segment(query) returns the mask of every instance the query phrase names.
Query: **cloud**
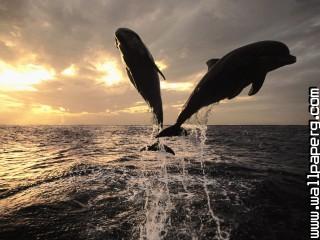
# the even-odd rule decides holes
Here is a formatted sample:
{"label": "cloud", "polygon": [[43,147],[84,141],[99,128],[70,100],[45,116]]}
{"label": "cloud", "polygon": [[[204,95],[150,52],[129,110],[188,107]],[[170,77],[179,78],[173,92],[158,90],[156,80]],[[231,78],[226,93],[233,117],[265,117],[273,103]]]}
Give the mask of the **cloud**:
{"label": "cloud", "polygon": [[[178,109],[171,106],[184,103],[194,87],[206,71],[205,63],[208,59],[221,57],[229,51],[242,45],[259,40],[272,39],[285,41],[299,61],[290,67],[285,67],[269,74],[261,91],[251,100],[243,101],[239,98],[213,107],[219,114],[212,115],[209,123],[307,123],[307,90],[309,86],[317,84],[319,74],[318,65],[320,58],[319,50],[320,26],[320,2],[315,0],[253,1],[216,1],[206,0],[202,1],[152,0],[131,1],[91,0],[48,1],[38,0],[1,0],[0,5],[0,60],[6,67],[0,74],[14,68],[16,75],[28,66],[36,66],[50,73],[52,77],[42,77],[34,82],[15,83],[14,86],[25,86],[19,89],[15,88],[9,91],[2,84],[0,89],[1,123],[11,122],[20,115],[30,116],[29,122],[37,123],[37,118],[32,119],[32,106],[48,106],[54,109],[64,108],[65,122],[74,123],[89,121],[86,123],[147,123],[151,118],[149,113],[131,113],[119,112],[117,116],[110,114],[121,109],[135,108],[135,102],[143,100],[128,80],[118,52],[114,45],[114,31],[119,27],[129,27],[138,32],[152,53],[167,79],[161,82],[163,103],[168,107],[165,113],[165,121],[174,121],[178,113]],[[60,118],[52,117],[47,113],[48,122],[60,122]],[[8,114],[9,104],[16,106]],[[235,111],[232,117],[226,113]],[[245,90],[241,97],[246,95]]]}
{"label": "cloud", "polygon": [[163,89],[169,91],[191,91],[193,87],[193,83],[189,82],[172,82],[165,81],[161,82],[161,89]]}
{"label": "cloud", "polygon": [[149,108],[145,103],[141,102],[136,102],[136,105],[131,107],[125,108],[118,111],[117,112],[117,113],[121,112],[128,113],[133,113],[131,114],[138,113],[145,113],[150,112],[150,109]]}

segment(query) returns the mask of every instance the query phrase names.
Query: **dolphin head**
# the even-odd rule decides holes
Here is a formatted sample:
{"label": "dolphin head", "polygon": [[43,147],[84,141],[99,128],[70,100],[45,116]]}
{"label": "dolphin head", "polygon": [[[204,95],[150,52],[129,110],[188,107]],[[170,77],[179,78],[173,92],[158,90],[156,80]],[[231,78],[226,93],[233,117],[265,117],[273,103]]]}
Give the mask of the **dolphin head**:
{"label": "dolphin head", "polygon": [[138,34],[136,33],[132,30],[128,28],[119,28],[115,33],[115,37],[116,47],[120,49],[121,51],[125,51],[137,49],[141,44],[142,41],[141,40]]}
{"label": "dolphin head", "polygon": [[274,70],[283,66],[292,64],[296,62],[296,57],[290,54],[289,48],[283,43],[282,42],[274,41],[263,41],[265,42],[260,42],[259,47],[256,52],[257,54],[256,56],[260,67],[268,71],[270,71]]}

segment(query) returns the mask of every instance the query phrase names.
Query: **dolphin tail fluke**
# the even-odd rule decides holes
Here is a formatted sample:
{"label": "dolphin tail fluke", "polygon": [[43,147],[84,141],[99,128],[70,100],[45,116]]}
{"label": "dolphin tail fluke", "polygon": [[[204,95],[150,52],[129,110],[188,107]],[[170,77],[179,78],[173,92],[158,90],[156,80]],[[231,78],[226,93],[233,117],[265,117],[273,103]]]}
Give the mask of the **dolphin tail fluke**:
{"label": "dolphin tail fluke", "polygon": [[161,151],[163,150],[168,153],[175,155],[175,153],[171,148],[166,145],[161,145],[159,141],[155,142],[154,144],[150,145],[147,146],[142,148],[142,149],[139,150],[141,151]]}
{"label": "dolphin tail fluke", "polygon": [[164,149],[167,153],[171,153],[171,154],[175,155],[175,153],[172,148],[171,148],[168,146],[164,144],[163,145]]}
{"label": "dolphin tail fluke", "polygon": [[156,137],[156,138],[165,137],[179,136],[183,135],[187,135],[187,131],[179,125],[175,124],[176,125],[173,125],[161,131]]}

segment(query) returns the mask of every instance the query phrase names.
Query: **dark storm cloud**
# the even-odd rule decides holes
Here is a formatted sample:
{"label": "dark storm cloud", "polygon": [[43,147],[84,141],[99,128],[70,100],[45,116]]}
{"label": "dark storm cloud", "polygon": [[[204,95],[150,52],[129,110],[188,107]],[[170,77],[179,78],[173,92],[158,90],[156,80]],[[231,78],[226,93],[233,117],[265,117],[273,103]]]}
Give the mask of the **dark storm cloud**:
{"label": "dark storm cloud", "polygon": [[[156,59],[164,60],[169,66],[164,72],[169,81],[183,81],[192,75],[206,69],[205,62],[211,58],[221,57],[229,51],[244,44],[256,41],[268,39],[280,40],[286,43],[298,58],[297,64],[270,73],[261,92],[250,101],[240,102],[232,101],[215,107],[224,120],[213,114],[212,123],[245,123],[249,122],[262,123],[293,123],[306,123],[307,113],[307,90],[309,86],[317,84],[319,73],[317,66],[320,60],[319,48],[320,44],[320,2],[311,0],[301,1],[288,0],[280,1],[273,0],[269,1],[188,1],[168,0],[158,1],[142,0],[136,1],[60,0],[53,1],[33,0],[1,0],[0,5],[0,36],[16,41],[18,51],[37,53],[37,62],[53,67],[57,72],[75,63],[80,69],[80,73],[89,71],[87,58],[94,55],[98,51],[119,60],[119,54],[114,45],[114,31],[121,26],[133,28],[141,35]],[[120,109],[132,106],[134,102],[142,100],[129,86],[109,88],[97,83],[95,73],[91,72],[90,76],[85,77],[79,76],[74,79],[60,78],[37,85],[38,92],[24,93],[22,99],[53,106],[61,106],[73,112],[100,112],[106,109]],[[166,106],[186,101],[189,92],[163,92],[163,101]],[[0,59],[10,62],[20,57],[17,50],[0,41]],[[177,109],[168,107],[165,118],[172,121],[178,113]],[[226,112],[235,110],[233,118],[227,117]],[[275,109],[279,112],[283,111],[283,115],[275,113]],[[63,85],[63,90],[59,90],[58,85]],[[247,122],[243,113],[248,117]],[[192,79],[196,82],[200,79]]]}

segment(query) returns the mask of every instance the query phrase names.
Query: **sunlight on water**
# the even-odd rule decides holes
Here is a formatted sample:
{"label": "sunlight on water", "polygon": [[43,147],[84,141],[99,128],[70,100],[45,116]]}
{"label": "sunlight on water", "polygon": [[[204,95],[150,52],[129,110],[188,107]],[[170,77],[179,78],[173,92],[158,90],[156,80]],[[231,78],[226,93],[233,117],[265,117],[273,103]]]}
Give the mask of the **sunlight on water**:
{"label": "sunlight on water", "polygon": [[[285,127],[263,129],[259,127],[225,126],[205,127],[205,115],[198,118],[194,125],[185,125],[192,133],[186,137],[177,137],[160,140],[160,144],[167,144],[176,152],[176,156],[163,152],[139,152],[140,148],[154,143],[154,136],[159,129],[143,126],[66,126],[0,127],[0,233],[3,239],[18,239],[22,233],[31,239],[43,238],[48,239],[143,239],[147,240],[166,239],[247,239],[237,237],[238,232],[247,227],[241,224],[244,217],[250,220],[251,212],[256,211],[249,198],[256,185],[272,173],[279,171],[282,177],[287,175],[292,177],[304,168],[303,128],[298,128],[293,131]],[[289,141],[284,149],[283,144],[284,136]],[[279,184],[271,184],[274,189]]]}

